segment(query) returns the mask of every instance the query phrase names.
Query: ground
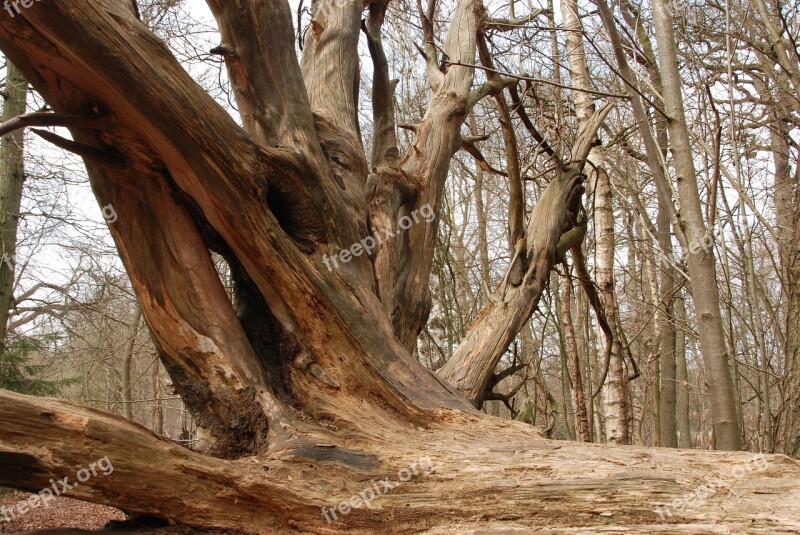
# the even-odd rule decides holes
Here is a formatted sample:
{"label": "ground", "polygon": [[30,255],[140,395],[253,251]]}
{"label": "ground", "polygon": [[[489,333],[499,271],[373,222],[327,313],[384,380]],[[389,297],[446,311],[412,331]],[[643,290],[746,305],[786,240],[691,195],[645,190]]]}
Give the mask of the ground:
{"label": "ground", "polygon": [[[56,498],[49,503],[48,507],[40,507],[32,510],[26,514],[19,516],[9,523],[0,515],[0,533],[6,534],[19,533],[33,530],[51,528],[72,528],[95,529],[104,527],[111,520],[124,520],[125,516],[121,511],[113,508],[66,498]],[[30,494],[17,492],[12,492],[0,495],[0,507],[10,507],[22,500],[27,500]]]}
{"label": "ground", "polygon": [[[40,507],[7,523],[0,515],[0,534],[12,534],[83,535],[93,533],[105,533],[84,530],[97,530],[117,521],[122,521],[126,518],[123,512],[114,508],[62,497],[53,499],[47,508]],[[145,526],[134,528],[120,527],[108,532],[117,535],[124,535],[128,533],[170,535],[192,535],[197,534],[214,535],[214,532],[193,530],[186,528],[156,528]],[[0,507],[8,507],[28,498],[32,494],[19,492],[11,492],[0,495]],[[230,533],[216,532],[216,535],[228,535]]]}

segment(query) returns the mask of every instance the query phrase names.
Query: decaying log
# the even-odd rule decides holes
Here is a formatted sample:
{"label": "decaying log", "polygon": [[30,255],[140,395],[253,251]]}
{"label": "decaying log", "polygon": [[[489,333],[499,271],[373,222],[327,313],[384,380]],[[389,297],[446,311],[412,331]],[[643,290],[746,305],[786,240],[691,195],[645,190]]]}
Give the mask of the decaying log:
{"label": "decaying log", "polygon": [[[555,532],[586,533],[792,533],[800,529],[800,464],[784,456],[607,446],[544,440],[531,425],[451,411],[441,412],[438,421],[425,430],[407,427],[403,441],[389,440],[400,429],[376,430],[384,442],[352,443],[371,448],[372,460],[357,466],[342,464],[333,454],[312,461],[277,452],[266,457],[228,461],[201,456],[118,416],[60,401],[0,392],[0,483],[36,491],[50,486],[50,479],[73,478],[77,471],[105,455],[113,464],[113,473],[96,475],[68,492],[71,497],[119,507],[128,512],[149,515],[187,525],[268,534],[286,534],[289,530],[308,533],[405,534],[412,532],[447,534],[501,530],[511,533],[547,528]],[[690,504],[683,499],[694,493]]]}

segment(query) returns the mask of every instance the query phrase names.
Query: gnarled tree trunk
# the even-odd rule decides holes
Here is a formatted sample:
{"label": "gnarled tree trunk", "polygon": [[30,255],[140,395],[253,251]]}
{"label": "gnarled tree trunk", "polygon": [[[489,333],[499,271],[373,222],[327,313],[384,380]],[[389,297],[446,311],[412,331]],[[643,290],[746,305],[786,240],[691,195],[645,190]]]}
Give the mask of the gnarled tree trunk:
{"label": "gnarled tree trunk", "polygon": [[[36,491],[49,485],[51,478],[78,477],[100,451],[113,462],[114,473],[93,476],[70,491],[73,496],[188,525],[255,532],[392,533],[453,531],[453,518],[465,519],[458,529],[537,526],[543,520],[600,527],[611,518],[648,532],[659,519],[654,507],[686,493],[688,483],[749,461],[745,453],[707,457],[696,453],[677,463],[676,453],[554,444],[539,439],[535,428],[479,415],[466,396],[422,367],[408,352],[427,313],[427,286],[436,222],[414,221],[428,204],[437,208],[451,156],[460,145],[459,128],[471,105],[486,92],[471,89],[476,36],[487,15],[480,0],[458,0],[444,48],[450,66],[441,67],[431,32],[431,16],[423,18],[431,93],[428,108],[407,155],[396,154],[393,116],[378,103],[392,100],[379,34],[387,3],[370,1],[366,26],[375,67],[375,151],[368,166],[356,118],[357,48],[363,3],[355,1],[319,3],[301,62],[295,58],[290,8],[280,0],[208,0],[221,29],[222,44],[213,50],[225,58],[242,115],[243,129],[194,82],[160,42],[139,22],[128,0],[52,0],[32,5],[15,17],[0,17],[0,47],[44,97],[55,112],[28,117],[28,123],[69,126],[74,141],[47,134],[49,140],[83,156],[100,206],[112,205],[118,217],[110,228],[163,362],[185,404],[217,440],[211,456],[197,454],[120,417],[68,403],[0,392],[0,484]],[[565,232],[572,229],[583,189],[578,171],[569,168],[552,181],[531,216],[523,243],[529,264],[518,286],[502,285],[463,343],[482,359],[478,364],[457,360],[475,393],[535,305]],[[797,527],[798,464],[775,456],[746,482],[749,491],[779,488],[769,526]],[[710,504],[680,513],[703,528],[721,522],[733,529],[752,524],[746,513],[764,505],[757,501],[720,519]],[[228,299],[208,251],[218,251],[230,264],[235,299]],[[406,232],[377,244],[377,232],[405,226],[403,216],[415,223]],[[587,154],[593,132],[578,142],[575,154]],[[595,131],[609,109],[604,107],[589,123]],[[499,496],[487,511],[486,497]]]}

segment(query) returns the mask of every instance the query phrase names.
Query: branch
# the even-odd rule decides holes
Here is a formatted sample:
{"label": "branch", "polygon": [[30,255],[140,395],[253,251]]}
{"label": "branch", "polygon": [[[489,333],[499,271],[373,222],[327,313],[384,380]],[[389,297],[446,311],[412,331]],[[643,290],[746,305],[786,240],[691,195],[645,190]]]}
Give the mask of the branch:
{"label": "branch", "polygon": [[469,67],[499,74],[511,78],[549,85],[565,89],[611,98],[627,99],[630,97],[623,94],[611,93],[589,89],[580,89],[567,85],[561,84],[548,80],[536,78],[525,75],[518,75],[506,73],[478,65],[450,60],[443,60],[447,65]]}
{"label": "branch", "polygon": [[78,155],[86,159],[96,162],[115,167],[124,167],[124,161],[120,155],[112,150],[103,150],[61,137],[51,132],[34,128],[30,130],[43,139],[60,148]]}
{"label": "branch", "polygon": [[[202,525],[213,520],[216,525],[236,529],[241,527],[241,507],[246,507],[252,517],[249,522],[280,532],[286,515],[300,520],[320,518],[319,511],[307,498],[276,478],[264,477],[264,467],[260,464],[239,463],[202,456],[121,417],[65,401],[27,396],[0,390],[0,458],[0,484],[35,492],[51,488],[51,481],[66,481],[67,485],[78,483],[78,470],[84,468],[88,473],[91,462],[95,473],[69,490],[70,497],[122,508],[128,512],[167,519],[190,525]],[[192,488],[192,499],[175,500],[175,488]]]}
{"label": "branch", "polygon": [[495,95],[507,87],[511,86],[518,81],[517,78],[505,76],[500,76],[500,77],[489,80],[471,92],[469,96],[467,105],[468,109],[471,109],[484,98]]}
{"label": "branch", "polygon": [[[588,299],[594,310],[598,323],[606,336],[607,342],[604,354],[604,368],[596,390],[591,394],[591,399],[595,399],[602,389],[608,374],[613,344],[614,336],[612,329],[607,320],[603,306],[587,268],[581,245],[579,244],[572,247],[571,251],[577,276]],[[635,361],[631,358],[629,358],[634,370],[627,379],[632,380],[638,377],[640,373]]]}
{"label": "branch", "polygon": [[[500,84],[502,79],[496,72],[487,72],[487,77],[489,81],[500,85],[501,89],[494,93],[504,140],[504,146],[508,172],[509,184],[508,222],[509,240],[509,249],[514,250],[518,242],[524,241],[524,226],[525,204],[517,137],[512,122],[512,118]],[[479,33],[477,42],[480,60],[485,67],[493,68],[493,60],[483,33]],[[511,278],[512,284],[520,284],[522,273],[526,270],[527,259],[526,255],[520,254],[518,263],[514,261],[511,266]]]}
{"label": "branch", "polygon": [[310,151],[314,132],[314,124],[303,79],[294,48],[294,34],[291,11],[288,3],[275,0],[256,2],[249,0],[206,0],[217,21],[223,43],[211,51],[224,58],[245,129],[264,145],[292,144]]}
{"label": "branch", "polygon": [[397,144],[394,93],[398,81],[391,81],[389,75],[389,68],[382,41],[381,32],[387,7],[390,0],[379,0],[369,6],[369,15],[362,25],[362,29],[367,39],[368,46],[373,63],[372,109],[373,113],[373,143],[371,168],[375,168],[384,165],[395,165],[399,159],[399,152]]}
{"label": "branch", "polygon": [[488,173],[508,177],[508,173],[497,169],[491,166],[482,154],[475,144],[475,141],[466,137],[462,137],[461,149],[472,155],[478,164],[479,167]]}
{"label": "branch", "polygon": [[0,136],[3,136],[19,129],[36,126],[39,127],[65,127],[76,128],[97,129],[101,128],[102,123],[100,119],[71,114],[62,114],[46,112],[35,112],[18,116],[0,125]]}
{"label": "branch", "polygon": [[550,11],[545,9],[535,9],[532,13],[525,17],[519,18],[514,17],[508,18],[491,18],[486,24],[485,29],[501,32],[505,32],[513,30],[530,23],[541,15],[550,13]]}
{"label": "branch", "polygon": [[500,382],[506,378],[521,370],[526,368],[529,364],[522,362],[515,365],[510,366],[504,370],[498,373],[494,374],[492,381],[496,384]]}
{"label": "branch", "polygon": [[424,50],[420,50],[421,54],[426,62],[426,71],[429,83],[434,92],[439,90],[444,80],[444,74],[439,66],[438,57],[434,37],[433,19],[436,5],[436,0],[429,0],[427,12],[423,10],[421,0],[417,0],[417,8],[419,13],[423,34],[423,42]]}
{"label": "branch", "polygon": [[[312,28],[306,40],[301,62],[301,67],[307,95],[313,112],[332,124],[338,134],[336,138],[346,137],[351,149],[362,151],[357,106],[360,79],[359,72],[358,43],[361,31],[362,2],[353,0],[342,1],[334,0],[323,0],[318,3],[313,15]],[[364,185],[352,183],[353,187]],[[278,81],[283,76],[278,73]]]}
{"label": "branch", "polygon": [[545,152],[558,163],[561,163],[561,159],[544,137],[536,128],[527,113],[520,97],[516,84],[508,87],[512,103],[514,109],[518,115],[521,121],[534,139]]}
{"label": "branch", "polygon": [[596,134],[604,122],[606,117],[613,107],[613,103],[608,103],[593,114],[585,124],[579,134],[572,151],[572,162],[580,162],[581,168],[596,141]]}

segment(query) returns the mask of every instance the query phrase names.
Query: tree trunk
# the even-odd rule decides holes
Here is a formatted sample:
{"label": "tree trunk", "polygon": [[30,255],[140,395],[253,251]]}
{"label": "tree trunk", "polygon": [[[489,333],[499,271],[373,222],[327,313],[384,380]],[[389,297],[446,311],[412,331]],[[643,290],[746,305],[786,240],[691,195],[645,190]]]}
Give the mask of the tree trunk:
{"label": "tree trunk", "polygon": [[[257,462],[221,460],[197,454],[120,417],[65,402],[0,392],[0,421],[15,432],[4,434],[0,446],[0,483],[37,491],[51,486],[50,479],[68,477],[67,484],[74,484],[81,468],[113,465],[113,472],[95,470],[95,474],[68,492],[71,497],[114,505],[132,513],[165,518],[184,525],[277,535],[293,530],[312,533],[402,534],[420,530],[438,534],[539,528],[544,520],[552,527],[597,530],[607,529],[610,521],[633,533],[694,533],[723,529],[735,533],[800,529],[800,464],[782,456],[755,456],[744,453],[719,453],[617,448],[543,440],[530,425],[446,411],[432,429],[422,430],[403,425],[373,429],[375,440],[355,438],[354,445],[371,448],[354,457],[337,447],[328,447],[313,466],[299,451],[280,452]],[[735,494],[721,491],[685,507],[669,505],[693,490],[697,482],[719,481],[725,486],[735,485]],[[176,499],[175,489],[191,489],[191,499]],[[769,520],[756,516],[754,512],[771,505]],[[486,496],[495,496],[490,509],[486,509]],[[342,478],[344,469],[351,471],[351,479]],[[109,458],[101,465],[94,455]],[[454,454],[454,433],[460,437]],[[462,519],[454,529],[452,518]],[[734,478],[738,470],[747,477]]]}
{"label": "tree trunk", "polygon": [[575,410],[575,426],[578,439],[583,442],[591,442],[591,438],[587,414],[585,396],[580,362],[571,310],[573,298],[572,283],[569,277],[561,277],[562,299],[561,321],[563,326],[565,347],[569,364],[568,368],[573,390]]}
{"label": "tree trunk", "polygon": [[[575,244],[569,242],[583,236],[577,223],[578,213],[582,209],[583,177],[580,172],[594,144],[598,132],[611,108],[607,105],[582,117],[576,140],[573,147],[570,166],[560,165],[561,171],[545,190],[530,215],[523,238],[516,241],[509,269],[488,303],[477,316],[452,357],[437,373],[443,379],[457,388],[478,408],[482,405],[491,376],[503,355],[537,306],[540,295],[559,249],[558,257]],[[513,179],[509,213],[509,231],[517,237],[523,210],[522,193]],[[509,127],[509,119],[506,114],[504,134],[512,151],[516,148]],[[502,81],[489,75],[489,82],[502,89]],[[483,62],[488,63],[487,53],[483,48],[481,56]],[[523,263],[523,271],[518,274],[519,262]],[[505,101],[500,100],[501,113]],[[560,162],[560,157],[555,154],[554,159]]]}
{"label": "tree trunk", "polygon": [[[598,335],[604,347],[611,347],[608,359],[608,382],[605,392],[605,414],[606,436],[609,443],[630,444],[630,435],[628,427],[629,414],[627,398],[627,384],[619,332],[617,328],[614,267],[614,222],[610,179],[604,168],[604,150],[594,143],[587,159],[593,164],[589,173],[592,179],[595,208],[594,216],[597,232],[596,255],[596,275],[599,297],[603,312],[611,328],[610,334],[597,323]],[[566,33],[566,54],[570,69],[571,85],[576,88],[575,105],[578,124],[582,131],[594,114],[596,108],[591,93],[591,81],[583,41],[583,27],[579,17],[577,0],[563,0],[562,11]]]}
{"label": "tree trunk", "polygon": [[660,202],[657,217],[658,242],[662,261],[656,264],[661,276],[658,309],[659,350],[660,368],[659,402],[660,416],[660,447],[678,447],[677,402],[677,380],[676,334],[674,306],[678,272],[672,264],[673,252],[668,209]]}
{"label": "tree trunk", "polygon": [[[2,243],[0,263],[0,351],[5,348],[8,320],[13,297],[15,277],[17,234],[22,197],[23,185],[25,179],[24,164],[24,139],[22,129],[5,135],[0,142],[0,239]],[[27,100],[28,83],[21,71],[11,62],[7,62],[7,76],[3,95],[4,101],[1,120],[3,124],[12,119],[25,113]]]}
{"label": "tree trunk", "polygon": [[547,281],[556,255],[556,248],[562,235],[569,230],[568,212],[577,213],[583,191],[582,178],[577,172],[571,170],[560,175],[550,183],[538,201],[530,217],[526,232],[526,242],[518,244],[518,248],[524,245],[529,264],[520,284],[515,287],[507,276],[474,321],[452,357],[436,374],[462,392],[477,407],[481,406],[492,374],[509,345],[527,322],[536,306]]}
{"label": "tree trunk", "polygon": [[692,296],[696,311],[702,352],[705,364],[717,449],[740,450],[742,445],[735,395],[720,312],[719,293],[717,288],[714,256],[712,248],[703,245],[711,239],[704,224],[691,146],[685,116],[672,17],[668,3],[663,0],[653,0],[653,10],[662,78],[664,103],[668,119],[668,129],[677,178],[677,187],[681,208],[681,220],[688,245],[687,254]]}
{"label": "tree trunk", "polygon": [[789,115],[792,101],[797,95],[786,95],[783,88],[777,87],[778,96],[772,106],[770,131],[772,155],[775,170],[774,181],[774,203],[776,214],[779,253],[781,264],[781,283],[783,291],[783,311],[785,318],[785,354],[784,365],[787,395],[782,416],[784,453],[795,456],[800,455],[800,374],[800,301],[800,197],[799,174],[792,175],[790,163],[790,149],[788,141],[790,133]]}
{"label": "tree trunk", "polygon": [[690,421],[690,389],[686,358],[686,333],[683,327],[686,321],[685,300],[679,295],[675,300],[675,320],[678,326],[676,330],[676,341],[675,345],[676,351],[676,418],[678,433],[678,448],[693,448]]}
{"label": "tree trunk", "polygon": [[[611,184],[607,173],[603,171],[596,173],[595,192],[595,223],[598,230],[596,264],[596,276],[599,294],[609,324],[615,327],[618,323],[615,293],[614,262],[614,223],[612,205]],[[601,329],[599,334],[604,345],[611,343],[611,349],[608,365],[608,382],[604,398],[606,435],[608,443],[623,444],[630,444],[627,376],[625,370],[622,346],[618,331],[614,329],[616,333],[611,341]]]}
{"label": "tree trunk", "polygon": [[122,399],[125,418],[133,419],[132,373],[132,367],[137,335],[141,318],[141,309],[136,307],[132,324],[130,339],[126,348],[123,359],[122,382]]}

